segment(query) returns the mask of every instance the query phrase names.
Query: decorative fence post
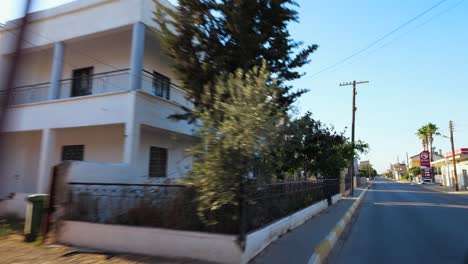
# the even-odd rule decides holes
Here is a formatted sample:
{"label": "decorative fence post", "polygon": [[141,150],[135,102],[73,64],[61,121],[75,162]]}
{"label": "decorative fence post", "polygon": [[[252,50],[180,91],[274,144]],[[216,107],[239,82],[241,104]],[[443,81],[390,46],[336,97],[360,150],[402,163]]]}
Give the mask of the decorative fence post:
{"label": "decorative fence post", "polygon": [[238,214],[239,212],[239,245],[242,251],[246,250],[245,249],[246,243],[246,222],[247,218],[246,213],[247,200],[245,188],[244,178],[242,174],[240,174],[239,177],[239,209]]}

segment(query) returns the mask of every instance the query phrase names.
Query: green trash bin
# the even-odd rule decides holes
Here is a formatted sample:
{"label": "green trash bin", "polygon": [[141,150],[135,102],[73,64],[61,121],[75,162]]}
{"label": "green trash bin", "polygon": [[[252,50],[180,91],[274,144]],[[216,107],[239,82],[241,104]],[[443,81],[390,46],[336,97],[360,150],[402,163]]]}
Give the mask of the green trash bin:
{"label": "green trash bin", "polygon": [[41,229],[41,225],[43,221],[45,209],[45,204],[47,200],[48,196],[47,194],[35,194],[33,195],[29,195],[26,199],[28,202],[26,214],[25,225],[24,229],[25,241],[30,242],[35,241],[39,234]]}

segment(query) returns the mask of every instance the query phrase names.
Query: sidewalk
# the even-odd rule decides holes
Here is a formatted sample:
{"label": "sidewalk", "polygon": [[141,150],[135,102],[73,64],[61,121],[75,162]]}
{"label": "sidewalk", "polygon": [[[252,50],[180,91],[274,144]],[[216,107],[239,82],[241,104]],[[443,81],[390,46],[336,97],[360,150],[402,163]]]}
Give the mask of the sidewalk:
{"label": "sidewalk", "polygon": [[[299,264],[308,262],[318,244],[326,237],[353,204],[356,198],[351,198],[345,197],[336,204],[331,206],[322,213],[290,232],[286,234],[271,244],[250,262],[252,264],[261,264],[266,263],[270,264],[297,263]],[[359,188],[354,191],[354,197],[357,197],[364,189]]]}
{"label": "sidewalk", "polygon": [[423,187],[424,188],[431,190],[435,190],[435,191],[447,193],[454,194],[468,194],[468,191],[466,190],[461,190],[457,192],[456,192],[454,188],[450,188],[445,186],[441,186],[438,184],[424,184]]}

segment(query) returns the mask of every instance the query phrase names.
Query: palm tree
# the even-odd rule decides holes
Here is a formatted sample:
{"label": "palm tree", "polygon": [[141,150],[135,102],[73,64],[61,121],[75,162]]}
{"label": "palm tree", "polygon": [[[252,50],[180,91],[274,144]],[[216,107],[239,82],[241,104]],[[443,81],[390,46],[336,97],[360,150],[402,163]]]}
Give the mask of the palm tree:
{"label": "palm tree", "polygon": [[423,150],[427,150],[428,137],[427,132],[425,128],[425,126],[423,126],[417,130],[416,134],[421,140],[423,148]]}
{"label": "palm tree", "polygon": [[432,123],[429,123],[423,127],[426,133],[428,140],[427,144],[428,143],[430,147],[431,159],[432,162],[433,157],[432,144],[433,146],[434,136],[437,136],[442,135],[438,132],[439,128],[436,125]]}
{"label": "palm tree", "polygon": [[416,135],[421,139],[424,150],[429,150],[432,154],[432,147],[434,139],[434,136],[442,135],[438,132],[439,128],[436,125],[432,123],[428,123],[417,130]]}

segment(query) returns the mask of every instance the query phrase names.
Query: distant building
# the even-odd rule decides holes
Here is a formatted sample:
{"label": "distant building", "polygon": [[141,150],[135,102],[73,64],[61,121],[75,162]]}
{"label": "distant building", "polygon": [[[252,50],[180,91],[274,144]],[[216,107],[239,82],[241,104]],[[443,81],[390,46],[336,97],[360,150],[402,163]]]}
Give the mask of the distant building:
{"label": "distant building", "polygon": [[[409,157],[408,164],[409,165],[408,168],[416,167],[420,167],[420,160],[419,153],[413,156]],[[442,152],[440,149],[439,153],[435,152],[432,155],[432,159],[433,161],[441,159],[445,158],[444,157],[442,154]]]}
{"label": "distant building", "polygon": [[393,178],[397,180],[399,180],[402,178],[403,174],[407,173],[408,169],[406,165],[407,164],[401,163],[395,163],[397,164],[392,164],[392,168]]}
{"label": "distant building", "polygon": [[[452,152],[447,152],[445,156],[432,162],[431,165],[436,168],[436,174],[435,176],[436,182],[440,183],[441,185],[453,188],[455,187],[454,182],[454,177],[453,156]],[[460,188],[465,190],[468,189],[468,148],[462,148],[455,151],[455,155],[457,174],[458,184]]]}
{"label": "distant building", "polygon": [[368,160],[364,161],[360,161],[359,164],[359,170],[364,170],[369,168],[370,167],[371,167],[370,161]]}

